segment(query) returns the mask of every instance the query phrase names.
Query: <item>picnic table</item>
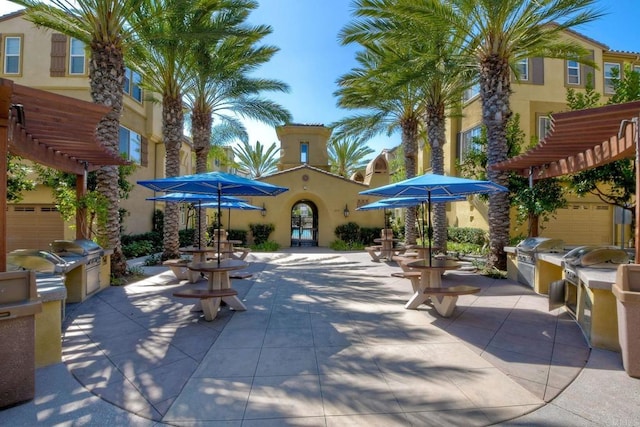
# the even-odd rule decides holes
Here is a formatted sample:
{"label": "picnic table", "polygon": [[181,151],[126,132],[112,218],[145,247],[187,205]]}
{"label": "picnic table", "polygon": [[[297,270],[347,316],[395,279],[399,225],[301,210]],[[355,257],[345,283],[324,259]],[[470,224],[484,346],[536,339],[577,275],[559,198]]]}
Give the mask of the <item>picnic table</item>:
{"label": "picnic table", "polygon": [[481,288],[465,285],[461,285],[449,287],[442,287],[441,275],[446,271],[459,269],[460,264],[454,261],[438,258],[431,259],[421,259],[405,264],[409,267],[420,271],[420,280],[417,289],[411,299],[406,303],[405,308],[410,309],[417,309],[418,306],[424,303],[430,298],[433,305],[441,316],[446,317],[450,317],[454,310],[459,295],[473,294],[479,292]]}
{"label": "picnic table", "polygon": [[190,270],[208,275],[207,289],[188,289],[175,292],[174,296],[186,298],[195,298],[199,299],[199,307],[197,302],[193,310],[202,309],[206,320],[211,321],[216,317],[221,301],[223,301],[232,309],[240,311],[245,311],[246,307],[237,296],[237,291],[231,288],[231,281],[229,276],[229,272],[246,268],[248,264],[240,260],[229,259],[207,262],[194,262],[187,265]]}

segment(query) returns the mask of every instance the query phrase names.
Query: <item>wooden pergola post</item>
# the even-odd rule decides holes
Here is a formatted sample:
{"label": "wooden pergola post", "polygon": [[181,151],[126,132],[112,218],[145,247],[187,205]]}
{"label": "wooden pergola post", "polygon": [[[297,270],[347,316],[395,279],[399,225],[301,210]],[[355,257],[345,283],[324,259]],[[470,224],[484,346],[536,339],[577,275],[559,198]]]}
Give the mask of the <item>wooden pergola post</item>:
{"label": "wooden pergola post", "polygon": [[[78,207],[76,211],[76,239],[89,239],[89,229],[86,216],[87,214],[86,208]],[[87,192],[87,173],[85,170],[85,173],[76,175],[76,199],[78,200],[85,196]]]}
{"label": "wooden pergola post", "polygon": [[7,204],[7,160],[8,156],[9,114],[11,106],[12,82],[4,80],[0,81],[0,158],[4,159],[0,164],[0,193],[6,195],[0,198],[0,211],[3,219],[0,222],[0,272],[6,272],[7,236],[6,220]]}

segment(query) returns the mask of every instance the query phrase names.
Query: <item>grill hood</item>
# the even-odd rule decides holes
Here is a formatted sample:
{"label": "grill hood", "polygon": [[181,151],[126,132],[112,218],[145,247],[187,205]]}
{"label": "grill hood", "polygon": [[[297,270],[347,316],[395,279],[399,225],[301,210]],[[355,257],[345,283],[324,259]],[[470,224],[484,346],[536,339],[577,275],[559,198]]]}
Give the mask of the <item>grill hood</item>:
{"label": "grill hood", "polygon": [[86,256],[98,253],[102,253],[102,247],[91,240],[87,239],[78,239],[76,240],[55,240],[50,244],[52,252],[60,256]]}
{"label": "grill hood", "polygon": [[607,246],[580,246],[569,251],[563,258],[563,264],[571,266],[581,267],[598,266],[608,266],[615,269],[619,264],[626,264],[630,262],[629,254],[625,250]]}
{"label": "grill hood", "polygon": [[518,251],[531,252],[564,252],[564,241],[560,239],[547,238],[543,237],[531,237],[525,239],[516,246]]}

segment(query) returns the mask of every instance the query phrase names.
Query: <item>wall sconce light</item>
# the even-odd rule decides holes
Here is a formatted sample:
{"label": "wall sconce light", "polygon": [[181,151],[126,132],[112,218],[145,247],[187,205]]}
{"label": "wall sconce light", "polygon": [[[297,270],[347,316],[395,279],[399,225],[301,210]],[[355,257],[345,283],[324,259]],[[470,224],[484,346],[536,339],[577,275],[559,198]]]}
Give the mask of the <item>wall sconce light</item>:
{"label": "wall sconce light", "polygon": [[261,216],[265,217],[267,213],[267,212],[264,202],[262,208],[260,212]]}
{"label": "wall sconce light", "polygon": [[350,213],[349,208],[348,210],[348,205],[345,205],[345,207],[343,212],[344,218],[349,217]]}

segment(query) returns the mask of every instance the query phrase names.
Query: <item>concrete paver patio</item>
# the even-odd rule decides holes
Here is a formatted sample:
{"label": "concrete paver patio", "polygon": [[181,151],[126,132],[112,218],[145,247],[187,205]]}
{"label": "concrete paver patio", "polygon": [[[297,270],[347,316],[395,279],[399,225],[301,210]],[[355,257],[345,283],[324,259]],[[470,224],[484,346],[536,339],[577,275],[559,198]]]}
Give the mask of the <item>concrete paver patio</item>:
{"label": "concrete paver patio", "polygon": [[548,313],[547,298],[509,280],[497,280],[464,271],[447,272],[442,285],[467,284],[482,287],[480,294],[461,296],[452,318],[442,318],[427,304],[414,311],[403,309],[412,292],[409,280],[389,276],[399,268],[394,264],[373,263],[366,252],[337,252],[319,248],[249,255],[251,278],[232,281],[248,311],[235,313],[224,306],[215,321],[205,322],[200,313],[190,311],[194,301],[171,296],[176,289],[206,285],[181,283],[165,268],[145,280],[123,287],[111,287],[81,304],[68,305],[63,348],[64,363],[37,370],[35,400],[0,412],[0,425],[147,425],[214,426],[477,425],[634,425],[640,417],[640,381],[625,376],[618,353],[589,349],[576,323],[561,309]]}

